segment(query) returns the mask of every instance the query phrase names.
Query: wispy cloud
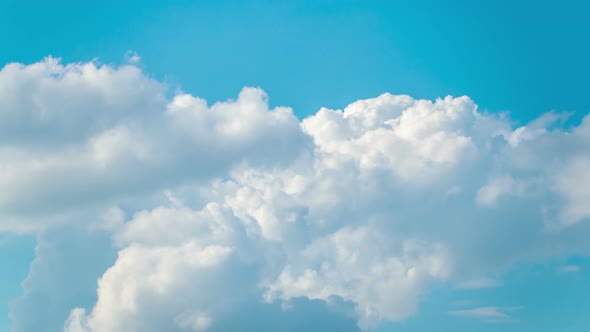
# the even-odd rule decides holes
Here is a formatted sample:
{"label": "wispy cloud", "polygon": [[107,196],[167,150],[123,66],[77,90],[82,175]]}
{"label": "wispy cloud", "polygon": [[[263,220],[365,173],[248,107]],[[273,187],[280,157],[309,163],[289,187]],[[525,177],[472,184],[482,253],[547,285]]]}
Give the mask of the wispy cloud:
{"label": "wispy cloud", "polygon": [[454,310],[447,312],[450,314],[455,316],[459,316],[477,319],[490,323],[506,323],[519,321],[512,317],[509,313],[520,310],[524,307],[518,306],[514,306],[512,307],[481,307],[468,309],[458,310]]}
{"label": "wispy cloud", "polygon": [[558,271],[561,273],[576,273],[581,271],[581,267],[576,265],[567,265],[559,268]]}
{"label": "wispy cloud", "polygon": [[482,278],[480,279],[475,279],[462,282],[457,285],[457,288],[464,289],[471,289],[492,288],[499,287],[503,285],[501,281],[496,279],[490,278]]}
{"label": "wispy cloud", "polygon": [[127,51],[125,55],[125,59],[130,63],[135,64],[139,63],[141,61],[141,57],[134,51],[131,50]]}

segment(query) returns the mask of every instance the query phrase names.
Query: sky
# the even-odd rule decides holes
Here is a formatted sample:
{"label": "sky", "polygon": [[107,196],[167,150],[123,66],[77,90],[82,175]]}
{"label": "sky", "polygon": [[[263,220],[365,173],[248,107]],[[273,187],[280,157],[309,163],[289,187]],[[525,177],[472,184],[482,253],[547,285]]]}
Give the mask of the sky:
{"label": "sky", "polygon": [[589,329],[590,233],[590,99],[586,97],[590,67],[590,6],[582,1],[199,1],[102,1],[98,2],[6,0],[0,4],[0,313],[0,331],[22,332],[213,331],[536,331],[581,331]]}

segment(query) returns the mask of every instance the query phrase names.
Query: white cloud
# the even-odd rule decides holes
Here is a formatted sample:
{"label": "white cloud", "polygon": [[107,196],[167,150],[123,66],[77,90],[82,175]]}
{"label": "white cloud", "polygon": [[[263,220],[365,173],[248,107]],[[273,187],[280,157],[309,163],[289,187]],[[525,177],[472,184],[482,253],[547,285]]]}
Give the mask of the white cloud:
{"label": "white cloud", "polygon": [[125,59],[130,63],[135,64],[139,63],[141,61],[141,57],[137,54],[137,52],[129,50],[130,51],[127,51],[125,55]]}
{"label": "white cloud", "polygon": [[174,321],[180,328],[195,331],[203,331],[207,329],[211,326],[212,321],[210,317],[205,314],[201,312],[191,313],[187,312],[183,312],[176,317]]}
{"label": "white cloud", "polygon": [[[0,191],[1,231],[32,231],[49,226],[53,217],[66,211],[84,210],[94,206],[147,193],[170,186],[221,176],[233,165],[243,162],[269,165],[289,161],[305,147],[307,139],[299,129],[298,121],[288,107],[269,110],[265,94],[259,89],[245,88],[237,100],[217,103],[209,107],[203,100],[187,95],[179,95],[169,102],[164,96],[165,86],[147,77],[137,67],[126,65],[118,68],[92,63],[62,65],[57,59],[48,58],[34,65],[9,64],[0,71]],[[44,222],[38,222],[37,217],[43,218]]]}
{"label": "white cloud", "polygon": [[489,288],[493,288],[502,286],[502,282],[496,279],[488,278],[481,278],[479,279],[469,280],[462,282],[458,285],[459,288],[464,289],[474,289]]}
{"label": "white cloud", "polygon": [[336,166],[348,162],[354,163],[361,170],[382,169],[390,171],[405,181],[414,182],[421,182],[437,175],[459,162],[468,158],[474,151],[473,141],[469,134],[473,130],[477,118],[475,105],[468,97],[439,99],[434,103],[424,100],[415,100],[408,96],[396,96],[385,94],[377,98],[351,104],[344,111],[320,110],[317,114],[306,119],[302,123],[303,130],[314,138],[317,148],[321,150],[328,164]]}
{"label": "white cloud", "polygon": [[86,313],[84,309],[80,308],[76,308],[71,311],[70,315],[66,321],[64,327],[64,332],[83,332],[88,331],[89,328],[87,324],[85,315]]}
{"label": "white cloud", "polygon": [[478,307],[476,308],[450,311],[449,314],[457,316],[461,316],[470,318],[479,319],[485,322],[494,323],[501,323],[514,322],[517,320],[512,317],[510,313],[516,311],[521,310],[523,307]]}
{"label": "white cloud", "polygon": [[581,267],[577,265],[567,265],[559,268],[558,271],[562,273],[576,273],[581,271]]}
{"label": "white cloud", "polygon": [[519,183],[509,176],[503,176],[501,177],[493,178],[483,187],[478,190],[476,197],[476,201],[479,205],[486,206],[490,206],[496,204],[497,200],[502,196],[507,195],[522,195],[526,188],[523,183]]}
{"label": "white cloud", "polygon": [[[586,188],[590,119],[568,131],[554,124],[563,118],[552,113],[513,131],[508,119],[478,112],[476,104],[467,97],[421,100],[389,94],[354,102],[343,110],[324,109],[300,122],[286,106],[269,109],[267,97],[261,89],[243,88],[237,99],[211,104],[188,93],[166,97],[166,87],[132,65],[117,67],[87,63],[64,65],[53,58],[32,65],[10,64],[0,71],[0,231],[37,232],[80,224],[88,225],[96,236],[111,236],[119,254],[107,271],[94,272],[99,280],[94,303],[67,303],[71,312],[66,324],[67,332],[88,332],[214,330],[243,310],[262,307],[263,298],[277,307],[302,301],[340,302],[352,307],[359,326],[368,330],[381,322],[402,320],[418,312],[420,298],[433,285],[447,282],[476,288],[497,286],[496,280],[486,279],[522,259],[540,260],[557,255],[590,252]],[[459,315],[498,319],[509,317],[507,308],[487,307],[452,312]],[[62,272],[31,269],[28,288],[46,287],[37,275]],[[13,317],[21,325],[26,315],[24,309]],[[35,302],[35,297],[25,296],[25,303]],[[40,331],[35,325],[20,331]],[[67,320],[61,312],[54,319]]]}
{"label": "white cloud", "polygon": [[590,217],[590,204],[587,203],[590,201],[590,155],[572,157],[563,169],[559,173],[556,180],[556,186],[558,191],[562,193],[567,200],[565,207],[562,211],[561,216],[562,223],[567,225],[578,222],[580,220]]}
{"label": "white cloud", "polygon": [[364,227],[355,229],[344,228],[325,238],[319,238],[306,247],[295,261],[286,266],[275,282],[268,286],[267,299],[272,301],[275,296],[287,301],[291,298],[302,297],[327,301],[334,296],[355,303],[360,326],[364,328],[374,327],[382,320],[400,320],[416,312],[418,297],[425,283],[431,280],[445,280],[452,271],[445,247],[406,240],[403,244],[392,243],[375,229]]}
{"label": "white cloud", "polygon": [[[216,286],[217,293],[207,292],[208,287],[219,283],[218,279],[224,275],[223,267],[232,253],[232,249],[224,246],[213,246],[201,247],[192,241],[177,247],[167,247],[147,248],[136,244],[121,251],[115,265],[108,270],[99,281],[98,292],[98,302],[89,317],[80,317],[79,310],[72,311],[66,331],[86,324],[89,331],[151,331],[172,330],[175,325],[183,329],[190,328],[196,331],[208,328],[213,318],[200,312],[214,309],[225,301],[216,297],[231,297],[230,289],[236,291],[235,287],[226,287],[225,291]],[[187,316],[185,305],[200,308],[199,313]],[[167,317],[175,318],[169,321]]]}

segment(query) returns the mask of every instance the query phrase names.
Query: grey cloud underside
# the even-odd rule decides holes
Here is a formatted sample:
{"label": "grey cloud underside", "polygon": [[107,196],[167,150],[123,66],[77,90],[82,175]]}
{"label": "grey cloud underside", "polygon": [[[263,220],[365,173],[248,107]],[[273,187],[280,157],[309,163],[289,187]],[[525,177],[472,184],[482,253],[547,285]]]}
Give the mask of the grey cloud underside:
{"label": "grey cloud underside", "polygon": [[[590,179],[590,117],[572,127],[563,114],[549,113],[524,126],[515,129],[508,118],[479,112],[469,97],[447,98],[430,101],[389,94],[354,102],[343,110],[322,109],[301,121],[286,107],[269,108],[266,95],[261,89],[243,88],[237,99],[212,104],[186,93],[166,98],[166,88],[134,66],[110,67],[90,63],[63,65],[51,58],[32,65],[10,64],[0,72],[0,168],[0,230],[11,232],[41,232],[78,227],[110,237],[119,255],[98,273],[98,288],[87,290],[96,293],[93,303],[69,301],[71,312],[67,321],[55,315],[66,332],[241,330],[228,322],[228,317],[258,316],[256,330],[281,329],[274,322],[310,315],[313,307],[321,324],[345,324],[336,329],[370,329],[386,321],[400,321],[418,312],[419,299],[430,286],[438,284],[465,285],[505,269],[521,259],[541,260],[557,255],[588,254]],[[12,308],[16,331],[41,331],[22,323],[37,297],[25,294]],[[77,270],[32,269],[24,290],[43,289],[40,275],[57,278],[66,270],[76,279]],[[49,259],[40,252],[34,267]]]}

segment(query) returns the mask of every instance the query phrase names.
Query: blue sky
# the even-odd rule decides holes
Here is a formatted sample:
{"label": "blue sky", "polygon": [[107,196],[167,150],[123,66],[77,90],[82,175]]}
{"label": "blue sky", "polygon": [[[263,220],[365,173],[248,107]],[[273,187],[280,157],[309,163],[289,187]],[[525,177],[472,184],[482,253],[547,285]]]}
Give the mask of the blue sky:
{"label": "blue sky", "polygon": [[[148,72],[210,100],[227,99],[245,85],[261,86],[270,94],[272,103],[292,106],[298,114],[314,113],[320,106],[343,107],[351,100],[371,97],[384,92],[407,93],[417,97],[432,98],[449,94],[460,95],[467,94],[490,111],[511,111],[515,118],[529,120],[550,109],[584,112],[590,105],[584,93],[589,54],[587,8],[581,1],[537,2],[490,1],[474,3],[470,1],[301,1],[295,2],[259,1],[169,1],[103,1],[90,5],[76,1],[43,2],[10,0],[4,3],[2,13],[3,44],[0,50],[1,62],[34,62],[49,54],[63,58],[65,62],[98,59],[108,63],[119,63],[123,54],[130,49],[140,53]],[[297,97],[291,92],[300,91]]]}
{"label": "blue sky", "polygon": [[[497,114],[508,112],[512,129],[523,126],[547,112],[574,112],[562,130],[577,126],[590,111],[587,89],[590,70],[590,6],[582,1],[367,1],[107,1],[100,2],[7,0],[0,3],[0,67],[13,62],[33,64],[49,55],[60,58],[63,64],[93,61],[116,67],[129,61],[129,50],[142,57],[136,64],[146,78],[167,86],[167,99],[181,92],[206,99],[210,104],[235,98],[244,86],[260,87],[268,94],[270,107],[289,106],[300,121],[324,108],[342,109],[357,100],[377,97],[384,93],[407,94],[417,99],[468,95],[479,107],[479,112]],[[541,235],[522,235],[520,226],[501,228],[514,241],[533,242],[498,267],[465,269],[477,279],[490,279],[490,285],[467,288],[435,282],[420,294],[418,311],[399,321],[382,320],[375,331],[580,331],[590,328],[590,321],[587,317],[590,265],[585,256],[590,249],[582,244],[568,247],[563,243],[586,229],[587,215],[561,241],[552,236],[547,248]],[[46,230],[33,230],[0,233],[0,312],[0,331],[10,330],[9,303],[25,292],[20,283],[29,275],[33,281],[44,277],[29,273],[36,245]],[[108,204],[120,206],[129,220],[137,211],[155,208],[144,187],[140,203],[130,198],[137,192],[113,195]],[[531,151],[552,157],[555,149],[580,151],[581,161],[590,146],[558,139],[542,142]],[[80,285],[96,280],[115,260],[102,239],[87,247],[106,252],[87,270],[92,271]],[[511,169],[508,162],[499,164],[491,171],[481,170],[482,182],[507,169],[513,178],[533,178],[531,167]],[[71,289],[71,298],[86,299],[72,306],[64,302],[64,311],[83,306],[89,312],[95,303],[97,288],[86,287],[79,293]],[[55,300],[34,296],[26,301],[48,301],[35,306],[20,305],[16,319],[35,315],[34,310]],[[569,199],[582,204],[567,193],[557,198],[551,190],[538,196],[549,197],[543,208]],[[516,204],[496,216],[533,216]],[[258,155],[255,146],[266,152],[266,144],[258,142],[250,150],[229,150],[228,154]],[[355,319],[329,311],[324,327],[340,319],[349,323]],[[488,316],[465,311],[484,307],[501,322],[489,322]],[[280,314],[274,308],[258,314],[273,321]],[[170,181],[157,190],[174,190],[183,180]],[[69,235],[64,242],[76,251],[81,244],[70,239],[79,235]],[[96,205],[76,214],[91,219]],[[47,237],[59,244],[61,233],[53,230]],[[291,318],[307,313],[304,303]],[[559,170],[539,170],[541,178]],[[55,255],[75,265],[79,258],[63,257]],[[212,153],[212,160],[230,160]],[[45,295],[42,285],[30,287]],[[9,217],[13,209],[1,202]],[[564,155],[563,160],[578,160],[576,156]],[[497,243],[498,250],[511,244]],[[64,319],[50,324],[63,326]],[[42,152],[52,154],[53,145]],[[450,284],[460,278],[453,273]],[[182,187],[175,195],[184,196]],[[177,159],[190,165],[190,159]],[[309,306],[324,306],[315,302]]]}

